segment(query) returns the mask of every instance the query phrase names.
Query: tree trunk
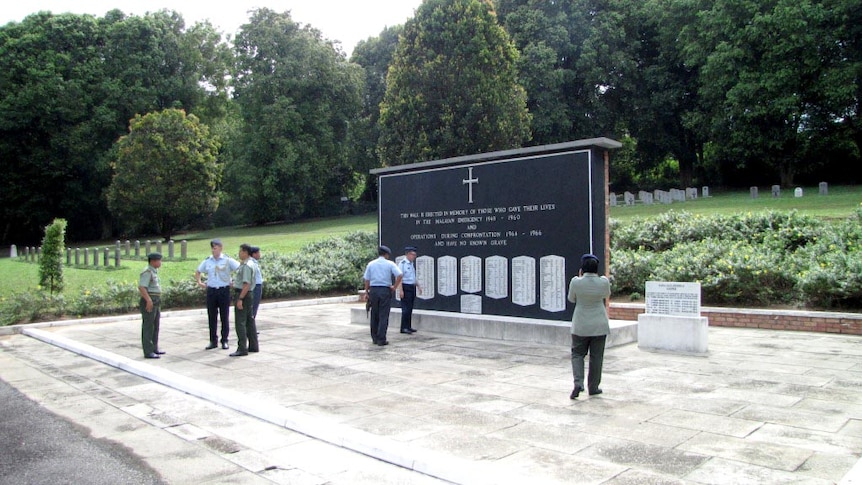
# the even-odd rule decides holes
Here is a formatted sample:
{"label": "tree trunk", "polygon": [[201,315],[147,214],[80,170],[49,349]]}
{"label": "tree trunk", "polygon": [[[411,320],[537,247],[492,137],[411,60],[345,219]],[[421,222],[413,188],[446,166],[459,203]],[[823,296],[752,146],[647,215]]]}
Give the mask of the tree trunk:
{"label": "tree trunk", "polygon": [[784,188],[789,188],[793,187],[794,183],[795,170],[794,170],[792,162],[788,161],[783,162],[779,163],[779,169],[780,185]]}
{"label": "tree trunk", "polygon": [[677,159],[679,163],[679,168],[680,182],[683,188],[691,187],[693,183],[693,176],[694,168],[697,156],[696,152],[691,150],[686,149],[684,152],[677,154]]}

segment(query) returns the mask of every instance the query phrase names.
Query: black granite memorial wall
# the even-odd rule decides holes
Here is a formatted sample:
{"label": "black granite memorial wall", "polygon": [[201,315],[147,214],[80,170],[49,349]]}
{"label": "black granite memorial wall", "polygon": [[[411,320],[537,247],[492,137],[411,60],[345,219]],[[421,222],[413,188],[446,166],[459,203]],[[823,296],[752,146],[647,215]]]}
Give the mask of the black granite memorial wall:
{"label": "black granite memorial wall", "polygon": [[553,145],[490,153],[374,170],[379,179],[379,241],[391,247],[397,258],[405,246],[415,246],[419,249],[416,264],[419,288],[415,308],[466,313],[515,316],[557,320],[570,320],[573,307],[567,300],[568,283],[578,272],[581,254],[596,253],[604,265],[606,259],[606,151],[621,144],[606,137]]}

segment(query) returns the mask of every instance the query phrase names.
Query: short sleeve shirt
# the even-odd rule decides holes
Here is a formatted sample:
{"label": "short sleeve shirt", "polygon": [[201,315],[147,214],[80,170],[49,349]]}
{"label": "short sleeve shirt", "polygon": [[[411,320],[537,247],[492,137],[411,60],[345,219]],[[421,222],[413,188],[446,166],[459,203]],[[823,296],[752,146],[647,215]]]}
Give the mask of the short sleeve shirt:
{"label": "short sleeve shirt", "polygon": [[367,266],[363,276],[364,280],[369,281],[369,286],[387,287],[393,285],[393,279],[401,275],[401,271],[395,263],[381,256],[367,264]]}
{"label": "short sleeve shirt", "polygon": [[236,278],[234,280],[234,288],[238,289],[242,289],[243,285],[247,282],[250,286],[254,286],[254,270],[251,264],[244,262],[239,267],[236,274]]}
{"label": "short sleeve shirt", "polygon": [[403,274],[402,284],[416,284],[416,276],[415,265],[405,257],[399,264],[399,268]]}
{"label": "short sleeve shirt", "polygon": [[262,273],[260,267],[260,262],[256,259],[252,257],[248,261],[249,265],[253,266],[254,270],[254,282],[256,286],[263,283]]}
{"label": "short sleeve shirt", "polygon": [[196,270],[208,277],[206,283],[208,287],[219,288],[229,286],[231,282],[231,273],[239,268],[240,264],[235,260],[222,254],[217,260],[212,256],[207,257],[198,267]]}
{"label": "short sleeve shirt", "polygon": [[139,287],[144,287],[150,295],[156,295],[161,293],[160,283],[158,273],[158,269],[148,265],[146,269],[140,273],[139,282]]}

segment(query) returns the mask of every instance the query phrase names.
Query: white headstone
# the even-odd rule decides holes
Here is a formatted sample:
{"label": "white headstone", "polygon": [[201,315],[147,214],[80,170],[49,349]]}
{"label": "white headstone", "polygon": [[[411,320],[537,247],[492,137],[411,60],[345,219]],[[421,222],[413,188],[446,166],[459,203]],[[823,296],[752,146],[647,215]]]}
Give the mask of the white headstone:
{"label": "white headstone", "polygon": [[634,205],[635,203],[635,195],[632,193],[627,191],[624,194],[625,205]]}
{"label": "white headstone", "polygon": [[18,256],[17,250],[17,246],[13,244],[10,249],[10,258],[17,258]]}
{"label": "white headstone", "polygon": [[803,197],[803,190],[801,187],[797,187],[794,191],[794,197],[799,198]]}
{"label": "white headstone", "polygon": [[781,189],[780,185],[772,185],[771,189],[772,197],[780,197],[781,193]]}
{"label": "white headstone", "polygon": [[617,197],[615,193],[614,192],[610,192],[609,195],[609,202],[610,206],[614,207],[617,206]]}
{"label": "white headstone", "polygon": [[750,194],[751,198],[758,198],[758,187],[754,186],[753,186],[751,187],[750,188]]}
{"label": "white headstone", "polygon": [[828,195],[828,186],[827,182],[820,182],[819,185],[819,195]]}
{"label": "white headstone", "polygon": [[705,198],[709,197],[709,187],[707,186],[703,186],[702,189],[702,197]]}
{"label": "white headstone", "polygon": [[698,198],[698,195],[697,188],[691,187],[687,187],[685,191],[686,191],[686,197],[687,199],[694,200]]}

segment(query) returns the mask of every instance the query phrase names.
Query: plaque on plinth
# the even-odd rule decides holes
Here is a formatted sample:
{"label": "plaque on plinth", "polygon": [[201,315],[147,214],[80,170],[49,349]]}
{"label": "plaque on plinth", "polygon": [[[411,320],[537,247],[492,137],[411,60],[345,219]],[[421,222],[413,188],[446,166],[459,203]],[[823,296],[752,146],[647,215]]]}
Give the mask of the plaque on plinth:
{"label": "plaque on plinth", "polygon": [[700,283],[686,282],[673,282],[647,281],[645,287],[645,314],[659,314],[676,316],[699,317],[700,313],[701,288]]}
{"label": "plaque on plinth", "polygon": [[467,256],[460,259],[460,267],[461,291],[468,293],[477,293],[481,291],[482,287],[482,259],[476,256]]}
{"label": "plaque on plinth", "polygon": [[527,256],[519,256],[512,259],[512,302],[517,305],[524,306],[534,305],[536,302],[536,291],[535,258]]}
{"label": "plaque on plinth", "polygon": [[492,256],[485,259],[485,293],[487,297],[495,299],[501,299],[508,297],[508,262],[507,258],[500,256]]}
{"label": "plaque on plinth", "polygon": [[437,272],[438,276],[437,285],[437,292],[442,296],[453,296],[457,294],[457,259],[452,256],[443,256],[438,259],[437,266]]}
{"label": "plaque on plinth", "polygon": [[565,258],[553,255],[545,256],[540,259],[540,278],[541,290],[540,307],[544,310],[552,312],[560,312],[565,310],[566,304]]}
{"label": "plaque on plinth", "polygon": [[478,295],[464,294],[466,295],[461,295],[461,307],[460,309],[461,313],[472,314],[482,314],[482,297]]}
{"label": "plaque on plinth", "polygon": [[436,262],[432,256],[419,256],[415,262],[416,267],[417,289],[417,298],[424,300],[429,300],[435,298],[434,264]]}
{"label": "plaque on plinth", "polygon": [[705,354],[708,350],[708,318],[700,316],[700,306],[701,288],[699,283],[647,281],[645,291],[646,312],[638,315],[638,347],[643,350],[655,350],[699,354]]}

